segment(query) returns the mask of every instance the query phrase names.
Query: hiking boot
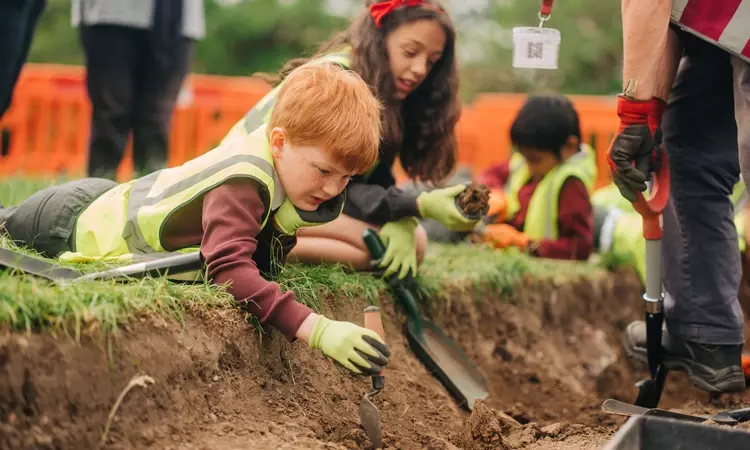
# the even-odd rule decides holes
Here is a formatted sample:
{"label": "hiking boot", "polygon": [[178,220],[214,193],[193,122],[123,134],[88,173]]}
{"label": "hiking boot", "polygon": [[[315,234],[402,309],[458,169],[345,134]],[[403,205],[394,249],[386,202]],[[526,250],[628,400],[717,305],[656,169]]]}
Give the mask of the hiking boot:
{"label": "hiking boot", "polygon": [[[670,336],[665,331],[662,336],[663,362],[666,369],[686,372],[695,385],[706,392],[737,392],[745,389],[745,378],[741,366],[742,345],[714,345],[697,343]],[[627,326],[623,340],[624,347],[629,356],[647,364],[646,326],[644,321],[634,321]]]}

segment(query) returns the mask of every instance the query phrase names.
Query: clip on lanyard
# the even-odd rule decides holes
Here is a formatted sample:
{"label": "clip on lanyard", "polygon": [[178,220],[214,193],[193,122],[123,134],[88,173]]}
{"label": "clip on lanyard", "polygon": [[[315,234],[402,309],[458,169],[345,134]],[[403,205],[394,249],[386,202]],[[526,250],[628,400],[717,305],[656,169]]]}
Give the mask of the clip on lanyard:
{"label": "clip on lanyard", "polygon": [[513,67],[522,68],[556,69],[558,61],[559,46],[561,39],[559,30],[544,27],[544,23],[551,17],[553,0],[542,0],[542,4],[537,14],[540,21],[538,27],[513,27]]}

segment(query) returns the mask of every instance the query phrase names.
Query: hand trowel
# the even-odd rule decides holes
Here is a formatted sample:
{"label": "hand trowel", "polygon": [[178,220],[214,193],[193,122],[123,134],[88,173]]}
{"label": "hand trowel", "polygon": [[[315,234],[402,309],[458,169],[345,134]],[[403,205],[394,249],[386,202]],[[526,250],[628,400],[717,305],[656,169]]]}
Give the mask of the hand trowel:
{"label": "hand trowel", "polygon": [[[372,390],[364,395],[359,406],[359,413],[361,422],[367,434],[373,445],[373,449],[382,448],[381,427],[381,421],[379,409],[372,402],[370,398],[378,394],[384,388],[385,380],[383,373],[384,369],[380,373],[371,376],[372,386]],[[376,332],[381,338],[385,339],[380,310],[377,306],[368,306],[364,312],[364,327]]]}

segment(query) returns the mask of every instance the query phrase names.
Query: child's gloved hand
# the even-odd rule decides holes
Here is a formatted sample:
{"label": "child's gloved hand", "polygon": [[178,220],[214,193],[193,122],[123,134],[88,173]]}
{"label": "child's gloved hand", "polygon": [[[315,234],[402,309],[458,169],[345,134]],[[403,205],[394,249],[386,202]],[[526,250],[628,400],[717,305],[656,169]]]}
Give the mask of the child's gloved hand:
{"label": "child's gloved hand", "polygon": [[488,203],[489,205],[489,209],[487,215],[492,218],[493,222],[501,223],[505,221],[507,209],[507,203],[504,191],[503,189],[491,189]]}
{"label": "child's gloved hand", "polygon": [[392,274],[398,272],[398,279],[403,279],[411,270],[413,277],[417,272],[417,264],[416,237],[415,232],[419,222],[416,217],[405,217],[396,221],[386,223],[382,228],[379,234],[383,242],[386,247],[386,251],[378,265],[380,268],[387,267],[383,275],[387,278]]}
{"label": "child's gloved hand", "polygon": [[466,189],[466,185],[460,184],[449,187],[422,193],[417,197],[417,205],[422,218],[431,218],[436,220],[449,229],[453,231],[469,231],[473,229],[478,220],[472,220],[463,215],[455,203],[455,198]]}
{"label": "child's gloved hand", "polygon": [[529,244],[529,239],[527,235],[517,230],[511,225],[502,223],[504,224],[493,224],[487,225],[484,229],[481,237],[481,241],[489,244],[493,247],[498,249],[510,247],[517,247],[524,250]]}
{"label": "child's gloved hand", "polygon": [[332,358],[354,373],[364,375],[374,375],[380,372],[388,363],[388,357],[392,354],[382,339],[376,332],[349,322],[331,320],[321,315],[316,321],[313,327],[309,342],[309,347],[320,350],[326,355]]}

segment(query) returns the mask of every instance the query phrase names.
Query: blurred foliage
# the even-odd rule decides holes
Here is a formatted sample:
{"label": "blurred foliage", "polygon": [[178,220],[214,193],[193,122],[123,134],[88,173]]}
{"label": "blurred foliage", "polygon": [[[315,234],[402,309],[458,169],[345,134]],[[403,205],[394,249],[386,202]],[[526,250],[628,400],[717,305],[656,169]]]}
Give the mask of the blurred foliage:
{"label": "blurred foliage", "polygon": [[[620,91],[622,43],[619,1],[569,0],[555,2],[552,15],[546,26],[560,29],[562,36],[558,71],[513,69],[512,64],[512,28],[516,26],[536,26],[539,22],[537,14],[541,1],[519,0],[450,0],[445,3],[454,16],[459,33],[459,55],[463,98],[469,99],[479,92],[529,92],[556,91],[571,94],[608,94]],[[275,71],[288,59],[315,51],[318,44],[346,26],[351,13],[363,0],[235,0],[224,6],[214,0],[205,0],[207,36],[197,44],[192,68],[194,72],[231,75],[249,75],[257,71]],[[70,24],[70,0],[48,0],[47,8],[37,28],[29,61],[71,64],[82,64],[84,60],[76,31]]]}

